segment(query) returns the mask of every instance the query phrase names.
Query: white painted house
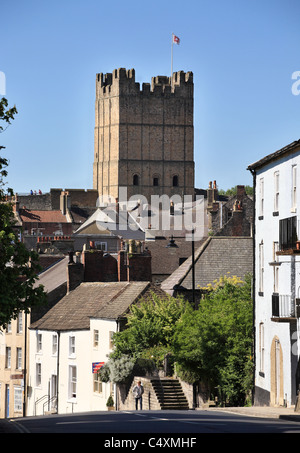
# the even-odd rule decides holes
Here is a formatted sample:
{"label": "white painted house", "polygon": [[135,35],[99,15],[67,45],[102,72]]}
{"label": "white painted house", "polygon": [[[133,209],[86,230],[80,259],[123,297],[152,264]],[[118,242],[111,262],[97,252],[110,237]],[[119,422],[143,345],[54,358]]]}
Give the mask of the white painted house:
{"label": "white painted house", "polygon": [[299,374],[299,312],[298,304],[300,300],[300,252],[297,248],[297,240],[300,236],[300,141],[296,141],[252,164],[247,168],[253,173],[255,192],[255,261],[254,266],[255,272],[254,289],[255,333],[255,387],[254,400],[256,405],[294,405],[300,383]]}
{"label": "white painted house", "polygon": [[68,294],[40,319],[30,326],[30,346],[27,415],[41,415],[53,410],[60,414],[102,410],[106,410],[106,403],[110,394],[115,395],[113,386],[109,383],[102,383],[95,372],[100,365],[107,361],[107,356],[112,350],[112,334],[118,330],[126,312],[130,306],[150,289],[152,285],[148,282],[125,282],[104,282],[82,283],[75,289]]}

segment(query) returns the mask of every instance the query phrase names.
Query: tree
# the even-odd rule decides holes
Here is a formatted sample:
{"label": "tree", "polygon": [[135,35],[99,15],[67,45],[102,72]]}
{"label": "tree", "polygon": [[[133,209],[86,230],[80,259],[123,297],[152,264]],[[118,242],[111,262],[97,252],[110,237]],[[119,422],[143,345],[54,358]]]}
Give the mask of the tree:
{"label": "tree", "polygon": [[[237,194],[237,186],[235,186],[230,189],[228,189],[225,191],[224,189],[220,189],[219,192],[220,195],[231,196],[236,196]],[[252,196],[253,194],[253,187],[246,184],[245,189],[246,194]]]}
{"label": "tree", "polygon": [[[5,192],[5,178],[7,175],[8,160],[4,157],[0,157],[0,327],[5,328],[11,319],[15,319],[20,311],[24,311],[28,313],[30,309],[46,301],[46,295],[42,286],[36,286],[37,274],[41,269],[38,263],[38,254],[27,250],[24,244],[19,241],[18,232],[15,226],[13,207],[11,200],[13,195],[13,190],[8,188]],[[14,118],[17,111],[16,107],[8,109],[8,103],[6,98],[2,98],[0,102],[0,132],[4,131],[3,122],[8,126]],[[1,151],[6,147],[0,146]]]}
{"label": "tree", "polygon": [[188,311],[182,317],[181,322],[177,324],[174,343],[174,351],[178,365],[178,372],[184,380],[191,382],[199,381],[206,382],[211,388],[218,387],[220,396],[232,405],[244,405],[251,390],[252,378],[252,362],[251,358],[252,338],[252,316],[251,283],[250,277],[243,282],[233,277],[223,277],[207,289],[207,293],[196,311]]}
{"label": "tree", "polygon": [[156,348],[160,351],[171,351],[174,332],[176,324],[187,308],[187,303],[181,298],[176,298],[169,296],[161,298],[152,292],[150,299],[143,299],[137,304],[132,305],[127,318],[126,330],[116,333],[113,338],[114,344],[114,357],[124,354],[128,354],[136,357],[147,356],[146,351],[151,350],[152,354]]}
{"label": "tree", "polygon": [[181,298],[175,298],[168,296],[161,298],[153,292],[147,299],[143,298],[138,303],[131,306],[127,319],[125,329],[114,334],[113,339],[114,347],[114,351],[110,354],[108,362],[99,371],[100,379],[104,382],[113,381],[111,382],[125,383],[130,376],[134,373],[140,374],[146,371],[151,371],[154,367],[158,367],[162,365],[164,358],[167,353],[172,353],[172,343],[176,324],[189,305]]}

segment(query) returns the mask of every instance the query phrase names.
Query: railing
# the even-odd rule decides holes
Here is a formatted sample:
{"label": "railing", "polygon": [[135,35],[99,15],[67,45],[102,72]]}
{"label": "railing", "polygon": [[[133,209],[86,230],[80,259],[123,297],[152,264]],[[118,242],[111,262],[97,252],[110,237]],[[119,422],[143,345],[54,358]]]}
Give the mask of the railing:
{"label": "railing", "polygon": [[273,294],[272,297],[272,317],[281,318],[295,318],[296,316],[296,300],[291,297],[290,295],[285,295]]}
{"label": "railing", "polygon": [[[45,406],[48,405],[48,411],[50,411],[52,409],[56,409],[57,400],[57,396],[55,395],[53,396],[43,403],[43,416],[45,411]],[[52,403],[51,406],[50,408],[50,403]]]}
{"label": "railing", "polygon": [[[51,408],[55,408],[55,407],[57,403],[57,397],[56,395],[50,398],[49,395],[43,395],[43,396],[39,398],[39,399],[35,401],[35,410],[34,414],[36,415],[36,408],[39,403],[43,402],[43,414],[44,416],[45,406],[48,405],[48,410],[50,410],[50,402],[54,402],[56,403],[52,404]],[[46,402],[45,400],[46,398]]]}
{"label": "railing", "polygon": [[35,408],[34,415],[36,415],[36,410],[37,404],[38,404],[44,400],[45,400],[45,398],[49,399],[49,396],[47,395],[43,395],[43,396],[39,398],[39,399],[35,401]]}

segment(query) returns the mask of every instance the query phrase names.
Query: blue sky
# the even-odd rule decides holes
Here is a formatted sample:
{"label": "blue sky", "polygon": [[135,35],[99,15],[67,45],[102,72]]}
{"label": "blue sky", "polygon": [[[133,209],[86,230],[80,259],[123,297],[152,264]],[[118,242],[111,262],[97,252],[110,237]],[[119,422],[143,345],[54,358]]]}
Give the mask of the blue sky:
{"label": "blue sky", "polygon": [[107,73],[118,67],[135,68],[137,83],[150,82],[153,75],[171,75],[171,33],[175,33],[181,41],[179,46],[174,46],[174,70],[192,71],[194,75],[194,126],[195,186],[206,189],[210,180],[216,180],[219,188],[227,189],[238,184],[252,184],[251,174],[246,169],[249,164],[300,138],[300,96],[292,95],[292,74],[300,69],[300,0],[199,0],[163,2],[154,1],[116,0],[110,2],[99,0],[18,0],[6,2],[2,0],[0,6],[1,30],[0,70],[6,75],[6,95],[10,105],[16,104],[19,112],[11,126],[0,136],[0,144],[6,146],[5,155],[10,160],[7,182],[17,192],[28,192],[32,189],[47,191],[51,188],[92,188],[95,84],[96,73]]}

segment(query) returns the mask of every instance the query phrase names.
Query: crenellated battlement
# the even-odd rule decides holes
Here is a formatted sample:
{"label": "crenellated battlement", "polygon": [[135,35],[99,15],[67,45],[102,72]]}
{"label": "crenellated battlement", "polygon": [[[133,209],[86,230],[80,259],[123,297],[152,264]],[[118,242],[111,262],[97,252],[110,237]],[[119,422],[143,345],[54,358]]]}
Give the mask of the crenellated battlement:
{"label": "crenellated battlement", "polygon": [[123,93],[132,94],[138,94],[147,96],[154,95],[176,95],[183,92],[185,96],[193,96],[193,73],[191,72],[178,71],[173,73],[172,78],[167,76],[158,76],[152,77],[151,83],[142,83],[142,90],[139,83],[135,81],[135,69],[126,70],[125,68],[114,69],[113,73],[100,73],[96,75],[96,93],[97,97],[109,96]]}
{"label": "crenellated battlement", "polygon": [[98,73],[96,79],[95,120],[95,143],[93,173],[93,187],[102,195],[119,196],[118,189],[126,186],[128,197],[141,194],[148,199],[153,195],[167,195],[171,197],[176,194],[194,195],[194,168],[193,149],[194,85],[192,72],[177,71],[170,76],[159,75],[151,78],[150,83],[137,83],[134,69],[119,68],[108,74]]}

